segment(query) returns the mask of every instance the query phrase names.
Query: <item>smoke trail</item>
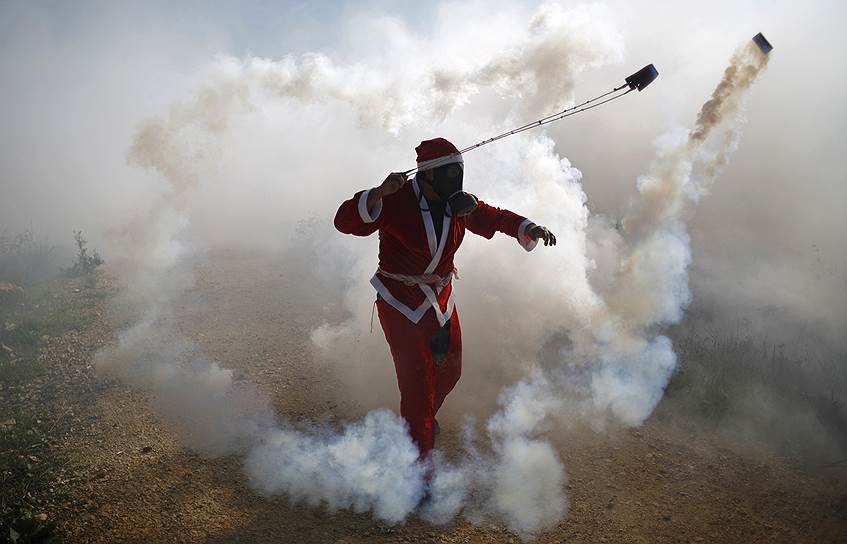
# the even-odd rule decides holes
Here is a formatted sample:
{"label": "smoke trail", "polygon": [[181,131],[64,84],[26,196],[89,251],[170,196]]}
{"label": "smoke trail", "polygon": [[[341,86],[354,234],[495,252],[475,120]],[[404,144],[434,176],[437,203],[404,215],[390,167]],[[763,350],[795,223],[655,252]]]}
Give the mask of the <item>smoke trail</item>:
{"label": "smoke trail", "polygon": [[[720,82],[698,113],[694,127],[685,139],[667,142],[650,174],[638,180],[638,198],[632,205],[623,223],[631,241],[644,239],[670,223],[684,212],[681,208],[689,202],[695,202],[712,181],[733,150],[739,138],[743,119],[737,115],[741,97],[767,66],[768,57],[752,41],[733,54]],[[726,128],[715,157],[701,156],[707,139],[716,127],[733,118],[732,124]],[[698,175],[692,170],[696,162],[703,172]]]}
{"label": "smoke trail", "polygon": [[[743,119],[739,112],[739,100],[767,65],[768,57],[751,41],[734,54],[711,98],[704,103],[699,112],[694,127],[684,139],[676,135],[666,140],[658,158],[652,166],[651,173],[638,179],[638,196],[631,204],[623,223],[626,234],[617,284],[608,298],[610,309],[627,323],[642,330],[655,326],[677,323],[690,299],[687,283],[687,268],[691,259],[684,219],[734,151],[740,137]],[[725,122],[726,126],[716,150],[706,149],[707,140],[713,130]]]}
{"label": "smoke trail", "polygon": [[[538,413],[539,423],[552,416],[567,422],[581,420],[600,430],[612,422],[634,427],[643,423],[658,403],[677,362],[670,339],[660,333],[662,328],[680,321],[691,297],[688,285],[688,268],[692,260],[685,220],[737,145],[744,121],[739,108],[745,92],[767,65],[767,58],[751,43],[736,52],[711,98],[702,107],[692,132],[670,133],[659,140],[659,154],[647,175],[638,178],[637,192],[624,219],[622,232],[598,221],[569,229],[564,222],[552,227],[568,234],[559,239],[582,240],[588,247],[568,252],[571,258],[582,256],[583,264],[570,270],[603,279],[587,289],[574,274],[562,274],[561,286],[550,280],[552,270],[562,270],[565,264],[540,265],[537,272],[521,270],[522,264],[509,271],[522,279],[521,296],[503,303],[506,308],[530,306],[533,314],[519,317],[515,321],[547,322],[547,331],[558,331],[563,341],[550,344],[556,354],[543,371],[535,373],[503,400],[505,413],[523,413],[542,403],[555,408]],[[545,188],[537,197],[539,207],[556,208],[576,199]],[[604,269],[593,268],[584,254],[590,247],[603,249]],[[567,307],[570,315],[562,315],[561,303],[552,305],[544,299],[551,296]],[[720,141],[713,147],[709,138],[720,126]],[[536,343],[543,343],[544,337],[521,331]],[[495,330],[491,336],[506,334],[501,330]],[[547,335],[548,343],[558,337]]]}
{"label": "smoke trail", "polygon": [[713,92],[711,98],[703,104],[695,122],[695,126],[689,137],[692,143],[702,143],[708,136],[713,128],[729,115],[733,115],[738,109],[741,93],[752,85],[762,71],[766,68],[769,58],[755,43],[751,42],[734,54],[729,65],[725,70],[722,80]]}
{"label": "smoke trail", "polygon": [[[744,93],[766,67],[768,58],[751,42],[735,53],[710,99],[702,106],[693,129],[687,134],[672,133],[661,139],[659,156],[653,163],[650,174],[640,177],[637,184],[638,193],[631,203],[623,222],[623,233],[601,228],[594,243],[612,253],[611,266],[615,266],[600,303],[593,306],[584,331],[570,331],[574,345],[561,351],[563,364],[541,377],[536,376],[529,383],[537,384],[511,399],[508,408],[518,410],[522,405],[538,403],[546,391],[557,391],[573,405],[565,412],[587,419],[594,427],[603,428],[610,419],[628,426],[640,425],[657,405],[677,361],[670,339],[656,332],[663,327],[679,322],[691,298],[687,273],[691,260],[690,243],[684,220],[737,146],[743,123],[740,106]],[[709,149],[709,137],[717,127],[724,127],[716,149]]]}
{"label": "smoke trail", "polygon": [[[294,427],[274,414],[267,399],[254,387],[208,358],[174,331],[173,304],[192,284],[192,203],[207,180],[216,178],[228,149],[236,146],[240,123],[273,98],[298,115],[312,115],[316,111],[351,113],[363,132],[375,127],[400,136],[405,128],[440,126],[489,87],[509,96],[529,95],[521,109],[550,111],[568,99],[577,73],[621,57],[620,36],[587,9],[567,11],[548,3],[535,13],[526,31],[502,34],[506,47],[469,53],[466,62],[451,64],[435,45],[414,43],[402,52],[418,61],[395,66],[341,65],[320,54],[280,61],[223,59],[215,66],[211,84],[189,102],[173,106],[168,117],[144,124],[129,153],[133,163],[157,171],[167,183],[157,204],[116,232],[125,240],[129,295],[144,305],[142,320],[122,333],[118,343],[97,355],[97,368],[152,393],[156,407],[185,435],[189,445],[210,454],[243,453],[250,482],[257,491],[337,508],[367,511],[388,522],[400,522],[416,509],[425,491],[424,469],[402,421],[391,412],[375,411],[341,429]],[[548,331],[565,329],[571,342],[553,369],[535,371],[500,395],[501,410],[489,420],[482,440],[467,428],[464,455],[455,462],[435,454],[431,498],[418,513],[439,524],[462,514],[477,523],[492,518],[503,520],[516,532],[527,537],[554,525],[565,514],[564,469],[554,449],[543,437],[552,415],[567,415],[599,422],[608,415],[630,426],[643,422],[657,402],[676,361],[668,339],[650,334],[654,327],[677,321],[688,299],[685,271],[691,259],[677,196],[659,199],[653,185],[668,183],[668,194],[688,183],[691,169],[671,160],[656,173],[655,181],[639,181],[639,196],[626,223],[626,235],[611,243],[623,264],[606,299],[590,285],[591,262],[586,256],[588,215],[577,171],[554,153],[552,142],[543,135],[523,136],[501,146],[496,156],[480,154],[492,168],[492,195],[518,172],[528,181],[522,211],[540,210],[555,202],[560,213],[550,225],[559,233],[566,264],[559,253],[542,255],[535,273],[565,279],[554,290],[530,291],[527,296],[538,301],[540,330],[525,330],[522,349],[530,352]],[[326,350],[348,353],[353,329],[363,330],[363,313],[356,309],[352,321],[314,331],[313,340]],[[702,117],[712,127],[733,112],[743,85],[735,75],[734,83]],[[291,210],[304,209],[327,193],[320,188],[313,193],[290,191]],[[346,296],[352,309],[374,295],[354,288]],[[355,260],[354,272],[373,267],[371,257]],[[392,158],[399,156],[385,140],[378,140]]]}
{"label": "smoke trail", "polygon": [[[625,231],[620,260],[620,272],[607,299],[608,309],[620,323],[625,323],[629,333],[641,338],[645,345],[634,352],[632,360],[603,367],[601,373],[604,390],[621,388],[638,393],[642,410],[623,410],[629,417],[621,418],[627,425],[640,424],[658,403],[676,362],[670,341],[666,336],[652,334],[656,328],[678,323],[691,299],[688,283],[688,267],[691,262],[690,242],[685,223],[686,216],[712,182],[737,146],[743,123],[739,107],[743,94],[767,66],[768,58],[752,41],[734,53],[710,99],[704,103],[687,138],[671,142],[654,163],[651,173],[638,179],[638,194],[623,221]],[[715,127],[726,125],[716,151],[706,149],[707,140]],[[610,402],[611,411],[621,413],[621,409]],[[639,374],[633,379],[633,370]]]}

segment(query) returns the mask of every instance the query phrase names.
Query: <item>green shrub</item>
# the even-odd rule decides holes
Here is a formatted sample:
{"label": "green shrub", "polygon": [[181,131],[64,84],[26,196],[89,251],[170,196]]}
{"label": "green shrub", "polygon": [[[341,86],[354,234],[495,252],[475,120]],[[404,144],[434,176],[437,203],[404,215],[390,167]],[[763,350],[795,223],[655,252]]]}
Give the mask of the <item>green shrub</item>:
{"label": "green shrub", "polygon": [[90,254],[87,245],[88,241],[84,237],[81,231],[74,231],[74,237],[77,247],[77,258],[73,265],[65,271],[67,275],[76,277],[81,276],[86,276],[91,274],[104,262],[96,250]]}

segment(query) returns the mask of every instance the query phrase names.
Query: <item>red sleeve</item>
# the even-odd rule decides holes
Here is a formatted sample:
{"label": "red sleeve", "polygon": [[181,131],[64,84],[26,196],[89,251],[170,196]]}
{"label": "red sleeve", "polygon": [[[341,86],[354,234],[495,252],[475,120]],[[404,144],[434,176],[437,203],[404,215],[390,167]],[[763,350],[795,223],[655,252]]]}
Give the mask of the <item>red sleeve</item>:
{"label": "red sleeve", "polygon": [[529,252],[538,242],[529,238],[527,232],[535,223],[511,211],[491,206],[479,200],[478,207],[468,216],[466,225],[468,230],[490,240],[496,232],[502,232],[518,240],[522,247]]}
{"label": "red sleeve", "polygon": [[352,198],[342,203],[337,212],[334,220],[334,224],[337,230],[343,233],[359,236],[367,236],[377,231],[385,222],[385,216],[382,198],[376,203],[371,214],[367,209],[367,197],[370,190],[357,192]]}

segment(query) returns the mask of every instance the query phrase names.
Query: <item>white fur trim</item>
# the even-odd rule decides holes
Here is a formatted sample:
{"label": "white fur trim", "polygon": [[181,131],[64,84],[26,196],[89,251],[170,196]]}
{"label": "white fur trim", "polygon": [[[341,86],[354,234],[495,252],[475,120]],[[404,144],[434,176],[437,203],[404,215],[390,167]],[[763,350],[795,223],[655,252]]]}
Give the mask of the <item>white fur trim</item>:
{"label": "white fur trim", "polygon": [[368,195],[372,189],[363,191],[361,195],[358,204],[358,209],[361,219],[366,223],[372,223],[377,220],[382,210],[383,204],[381,197],[374,205],[373,215],[370,214],[368,210],[367,203]]}
{"label": "white fur trim", "polygon": [[427,170],[448,164],[456,163],[463,164],[462,154],[457,153],[456,154],[448,155],[416,163],[419,171]]}
{"label": "white fur trim", "polygon": [[536,224],[528,219],[525,219],[519,226],[517,239],[519,244],[528,252],[533,250],[536,246],[538,242],[538,239],[532,240],[526,232],[536,226]]}
{"label": "white fur trim", "polygon": [[452,315],[454,307],[454,297],[455,291],[452,289],[447,301],[446,312],[441,312],[437,297],[430,286],[422,284],[419,286],[426,296],[435,313],[440,326],[443,326]]}
{"label": "white fur trim", "polygon": [[[428,209],[420,209],[427,237],[428,244],[431,256],[434,256],[437,250],[437,241],[431,214]],[[420,194],[421,190],[415,175],[412,181],[412,185],[418,202],[420,202],[421,196]]]}
{"label": "white fur trim", "polygon": [[[442,228],[442,235],[436,251],[429,265],[425,271],[425,273],[434,273],[435,269],[440,262],[448,238],[450,233],[451,219],[450,215],[445,214],[443,219]],[[431,216],[430,218],[430,223],[432,223]],[[430,215],[428,211],[426,215]]]}
{"label": "white fur trim", "polygon": [[[439,263],[450,231],[452,211],[449,208],[449,202],[447,206],[449,213],[445,214],[442,227],[442,234],[440,242],[437,239],[431,214],[428,209],[421,209],[422,218],[423,220],[430,252],[433,258],[424,273],[432,273]],[[421,190],[415,176],[412,181],[412,186],[417,199],[420,200],[420,194]]]}
{"label": "white fur trim", "polygon": [[375,274],[370,281],[371,284],[387,303],[396,309],[412,322],[417,324],[426,312],[431,306],[431,302],[425,299],[417,309],[413,310],[394,297],[388,289]]}

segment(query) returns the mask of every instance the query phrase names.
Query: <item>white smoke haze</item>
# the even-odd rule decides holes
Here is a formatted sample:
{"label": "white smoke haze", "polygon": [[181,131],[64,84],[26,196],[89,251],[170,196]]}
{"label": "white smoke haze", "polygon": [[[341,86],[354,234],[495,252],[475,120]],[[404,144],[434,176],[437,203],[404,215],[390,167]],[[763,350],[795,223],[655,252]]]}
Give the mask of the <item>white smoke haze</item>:
{"label": "white smoke haze", "polygon": [[[143,318],[98,358],[98,368],[152,393],[156,408],[182,424],[188,445],[213,454],[246,452],[246,470],[253,487],[263,494],[282,494],[307,504],[366,511],[392,524],[404,520],[424,498],[426,467],[417,461],[416,450],[397,415],[378,410],[338,431],[327,428],[296,429],[276,419],[260,392],[204,356],[175,333],[169,305],[189,286],[191,255],[189,216],[193,197],[209,179],[217,177],[242,128],[264,112],[264,103],[283,100],[290,109],[307,108],[311,124],[348,109],[357,127],[377,127],[395,135],[409,125],[441,124],[488,85],[507,95],[532,97],[519,112],[551,111],[564,105],[579,71],[621,57],[620,37],[587,10],[566,11],[553,4],[540,7],[516,42],[466,67],[442,67],[418,52],[419,61],[403,73],[365,65],[340,66],[319,55],[276,62],[265,59],[220,59],[208,84],[190,101],[173,105],[165,119],[145,122],[129,152],[131,162],[158,172],[167,183],[164,194],[140,224],[125,226],[133,270],[128,289],[157,287]],[[527,284],[521,294],[533,320],[514,315],[515,301],[481,298],[487,315],[503,315],[502,321],[478,318],[492,333],[520,339],[510,354],[532,368],[535,350],[551,330],[569,335],[572,346],[559,352],[559,366],[535,371],[500,395],[501,410],[488,421],[485,448],[478,450],[470,430],[466,457],[454,463],[436,455],[432,496],[420,514],[433,521],[444,522],[463,512],[471,521],[502,520],[516,533],[528,537],[556,524],[567,510],[563,493],[564,469],[553,447],[543,436],[551,416],[581,418],[600,430],[611,420],[630,426],[642,424],[659,401],[676,362],[670,341],[653,330],[679,321],[690,299],[686,272],[691,259],[681,215],[696,155],[710,128],[722,122],[756,74],[737,85],[729,69],[715,96],[705,105],[684,151],[673,151],[657,161],[657,173],[639,180],[637,196],[617,248],[617,270],[605,301],[590,284],[595,265],[587,255],[588,213],[578,171],[555,153],[552,141],[543,134],[523,135],[477,155],[475,163],[483,168],[492,203],[514,192],[522,196],[512,206],[531,217],[541,216],[560,238],[559,252],[540,253],[527,271],[526,261],[503,257],[501,281],[520,279]],[[358,350],[373,295],[363,282],[351,283],[344,300],[353,317],[340,325],[325,324],[311,333],[315,346],[340,365],[347,354]],[[314,206],[317,193],[290,190],[280,214]],[[737,140],[730,129],[724,146],[704,167],[712,176]],[[362,279],[374,256],[360,252],[351,272]],[[286,174],[308,174],[293,155],[286,157]],[[149,224],[172,226],[153,231],[159,236],[139,244],[138,229],[149,235]],[[325,195],[352,193],[346,178],[340,187],[322,186]],[[468,268],[491,266],[489,260],[471,252]],[[349,161],[368,154],[367,146],[359,145]],[[366,354],[385,349],[379,342],[370,341]],[[515,322],[535,325],[515,334]],[[515,291],[494,286],[493,294]]]}
{"label": "white smoke haze", "polygon": [[[254,487],[265,494],[283,493],[294,500],[373,513],[387,522],[400,522],[414,511],[424,494],[426,468],[417,461],[416,450],[397,415],[378,410],[338,432],[325,428],[298,430],[277,422],[256,389],[240,381],[175,336],[170,305],[190,283],[170,279],[183,278],[191,266],[190,206],[203,184],[226,171],[226,153],[267,102],[284,100],[288,109],[306,109],[313,124],[344,111],[355,127],[377,127],[394,135],[406,125],[439,123],[481,91],[480,86],[495,86],[498,93],[520,97],[529,89],[555,89],[556,93],[528,93],[546,109],[560,107],[570,99],[574,76],[584,69],[621,57],[621,38],[590,9],[565,10],[552,4],[541,7],[529,22],[526,33],[470,66],[450,67],[418,54],[420,61],[404,72],[363,65],[340,66],[318,55],[275,62],[264,59],[221,59],[211,72],[211,82],[191,100],[173,105],[165,119],[145,122],[128,154],[133,163],[157,171],[167,183],[162,197],[142,221],[124,227],[127,244],[138,252],[128,255],[128,290],[156,284],[163,294],[150,298],[143,320],[124,333],[118,344],[99,355],[97,368],[153,393],[156,408],[181,421],[193,436],[188,443],[211,453],[247,452],[246,470]],[[488,424],[489,453],[478,453],[453,466],[437,456],[431,499],[422,515],[438,522],[454,518],[465,506],[469,517],[479,522],[491,518],[501,520],[517,533],[528,536],[555,524],[564,515],[563,469],[552,445],[537,436],[554,400],[549,392],[543,406],[517,406],[512,399],[528,385],[521,384],[502,399],[504,412]],[[514,140],[515,158],[500,165],[501,172],[514,174],[515,165],[527,162],[539,184],[529,204],[540,205],[541,191],[556,191],[562,204],[564,244],[575,256],[584,254],[585,201],[576,181],[578,174],[552,153],[552,143],[538,136]],[[366,318],[359,309],[370,296],[359,283],[345,296],[355,318],[339,327],[327,325],[312,333],[316,344],[331,353],[350,353]],[[282,212],[309,209],[318,193],[288,191]],[[309,172],[290,149],[285,173]],[[174,227],[158,231],[159,238],[138,243],[150,224]],[[584,256],[575,274],[590,298]],[[367,155],[370,149],[361,144],[351,158]],[[185,222],[166,222],[173,214],[186,216]],[[358,261],[373,263],[373,257],[360,253]],[[338,195],[351,191],[346,178]],[[334,190],[324,185],[321,201]],[[179,393],[188,386],[190,395]]]}
{"label": "white smoke haze", "polygon": [[[416,510],[424,491],[424,471],[399,417],[378,407],[390,405],[396,388],[387,347],[379,330],[369,334],[373,293],[367,281],[376,265],[375,240],[344,238],[331,230],[336,205],[356,191],[377,184],[389,170],[413,167],[413,148],[420,140],[441,135],[461,146],[605,90],[582,84],[595,73],[613,74],[612,84],[652,59],[624,55],[624,31],[611,9],[546,3],[537,8],[502,5],[491,11],[474,2],[442,6],[425,34],[390,16],[364,21],[355,34],[369,46],[354,48],[355,59],[320,53],[194,59],[189,75],[160,93],[167,104],[147,104],[132,119],[132,138],[102,152],[115,164],[129,162],[133,191],[144,197],[111,212],[99,238],[141,318],[98,356],[97,368],[151,394],[151,405],[181,433],[187,446],[210,455],[243,454],[247,478],[258,493],[372,514],[390,523],[399,523],[415,512],[433,523],[447,523],[461,515],[476,523],[503,523],[527,538],[557,524],[566,514],[565,469],[547,438],[560,427],[577,424],[597,428],[640,425],[657,406],[677,359],[663,328],[678,322],[691,299],[688,271],[693,261],[688,226],[695,207],[740,145],[744,93],[763,66],[749,47],[738,52],[691,129],[672,129],[657,139],[655,162],[635,184],[629,175],[621,223],[590,213],[581,172],[559,154],[564,149],[554,131],[523,134],[474,152],[466,158],[467,187],[488,203],[504,206],[550,227],[560,244],[526,254],[511,239],[467,240],[457,259],[461,279],[455,283],[464,333],[466,376],[444,408],[461,407],[484,417],[485,425],[468,424],[462,451],[453,457],[437,451],[430,500]],[[210,358],[176,331],[175,301],[193,287],[193,258],[213,247],[246,247],[288,255],[307,251],[316,277],[337,289],[348,315],[310,331],[316,355],[341,375],[371,413],[338,427],[290,425],[255,386]],[[494,415],[489,404],[462,398],[463,390],[501,391]],[[641,104],[664,83],[663,64],[656,62],[662,76],[643,94],[632,94],[618,103]],[[608,148],[608,161],[625,160],[629,149]],[[648,115],[633,105],[627,119]],[[736,44],[759,29],[729,39]],[[467,375],[486,376],[473,384]]]}
{"label": "white smoke haze", "polygon": [[223,455],[243,452],[272,427],[274,417],[269,401],[252,384],[235,379],[234,372],[209,359],[193,345],[173,330],[172,317],[155,308],[141,321],[121,334],[117,344],[98,352],[95,362],[99,371],[115,376],[128,384],[152,393],[152,401],[162,415],[178,429],[180,435],[189,447],[211,455]]}

